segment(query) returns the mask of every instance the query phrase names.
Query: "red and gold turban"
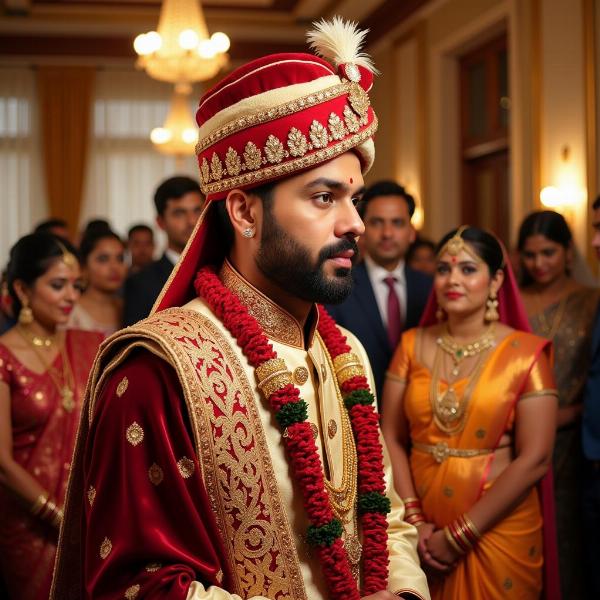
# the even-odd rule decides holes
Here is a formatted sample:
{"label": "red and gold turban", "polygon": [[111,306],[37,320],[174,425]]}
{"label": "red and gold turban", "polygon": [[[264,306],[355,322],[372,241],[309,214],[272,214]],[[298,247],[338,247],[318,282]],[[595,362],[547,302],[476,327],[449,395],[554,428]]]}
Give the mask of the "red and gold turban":
{"label": "red and gold turban", "polygon": [[370,104],[368,93],[372,86],[374,69],[369,57],[359,51],[366,33],[336,17],[330,22],[320,21],[308,35],[308,42],[319,56],[299,53],[270,55],[251,62],[235,70],[201,98],[196,116],[199,127],[199,140],[196,147],[201,177],[201,188],[207,197],[207,206],[178,264],[154,306],[154,311],[181,305],[193,296],[193,279],[198,268],[204,264],[221,261],[225,251],[220,240],[211,234],[214,229],[212,203],[225,198],[232,189],[249,189],[299,173],[332,159],[350,150],[358,154],[364,174],[372,166],[374,158],[373,136],[377,128],[377,119]]}

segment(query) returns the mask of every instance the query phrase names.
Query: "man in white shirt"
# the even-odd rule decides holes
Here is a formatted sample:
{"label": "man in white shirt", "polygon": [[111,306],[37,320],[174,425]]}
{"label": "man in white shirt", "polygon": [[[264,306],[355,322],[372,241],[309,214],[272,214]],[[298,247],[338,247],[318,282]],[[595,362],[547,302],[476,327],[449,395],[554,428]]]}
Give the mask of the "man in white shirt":
{"label": "man in white shirt", "polygon": [[417,325],[424,309],[431,286],[431,277],[406,266],[404,260],[410,244],[414,241],[416,233],[411,223],[415,208],[414,198],[401,186],[392,181],[381,181],[367,189],[361,202],[360,213],[365,225],[365,232],[361,240],[365,261],[353,269],[354,287],[349,298],[341,304],[327,307],[338,323],[352,331],[365,347],[373,369],[378,394],[380,398],[385,373],[402,331]]}

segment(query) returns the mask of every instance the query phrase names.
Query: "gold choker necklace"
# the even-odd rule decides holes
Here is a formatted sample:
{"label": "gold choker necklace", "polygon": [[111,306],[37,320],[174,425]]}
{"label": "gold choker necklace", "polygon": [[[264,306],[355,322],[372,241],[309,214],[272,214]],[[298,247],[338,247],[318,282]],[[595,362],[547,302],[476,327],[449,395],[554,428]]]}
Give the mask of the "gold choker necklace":
{"label": "gold choker necklace", "polygon": [[64,343],[59,345],[59,352],[61,356],[62,368],[62,372],[58,371],[39,348],[42,347],[51,347],[54,343],[55,337],[43,338],[33,335],[21,326],[17,325],[16,329],[25,341],[31,344],[32,349],[37,358],[44,368],[46,373],[49,375],[59,394],[63,409],[67,412],[71,412],[75,407],[75,399],[74,395],[75,383],[73,374],[67,352]]}
{"label": "gold choker necklace", "polygon": [[495,343],[495,327],[492,323],[480,337],[473,341],[466,344],[459,344],[451,335],[446,324],[445,331],[436,341],[439,347],[445,352],[451,356],[454,364],[452,371],[452,375],[458,375],[460,363],[467,358],[478,354],[492,347]]}
{"label": "gold choker necklace", "polygon": [[36,347],[42,347],[49,348],[54,344],[55,340],[55,335],[44,337],[35,335],[27,329],[19,325],[20,330],[31,344]]}

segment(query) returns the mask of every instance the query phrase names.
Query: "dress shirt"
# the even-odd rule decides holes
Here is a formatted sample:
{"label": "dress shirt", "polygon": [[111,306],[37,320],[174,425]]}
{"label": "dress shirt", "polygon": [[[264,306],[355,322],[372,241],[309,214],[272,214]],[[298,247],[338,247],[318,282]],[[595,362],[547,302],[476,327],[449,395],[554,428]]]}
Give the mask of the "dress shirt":
{"label": "dress shirt", "polygon": [[181,255],[182,254],[178,253],[170,248],[167,247],[164,252],[169,261],[174,265],[177,264],[178,261]]}
{"label": "dress shirt", "polygon": [[389,289],[388,285],[383,281],[388,277],[394,277],[396,281],[394,287],[400,301],[400,307],[402,323],[406,323],[407,309],[407,291],[405,273],[405,264],[402,259],[393,271],[389,271],[375,263],[369,256],[365,254],[365,265],[377,303],[378,308],[384,325],[387,330],[388,322],[388,317],[387,312]]}

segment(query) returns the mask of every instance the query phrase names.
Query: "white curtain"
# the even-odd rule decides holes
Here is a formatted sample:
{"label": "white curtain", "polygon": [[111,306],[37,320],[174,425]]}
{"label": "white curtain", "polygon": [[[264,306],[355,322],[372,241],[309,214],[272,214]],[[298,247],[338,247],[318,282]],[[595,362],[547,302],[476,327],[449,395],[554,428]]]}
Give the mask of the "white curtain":
{"label": "white curtain", "polygon": [[18,238],[29,232],[37,222],[47,217],[47,207],[42,169],[39,138],[39,128],[37,124],[37,99],[35,81],[35,74],[31,68],[0,67],[0,204],[2,211],[0,221],[0,271],[6,266],[10,248]]}
{"label": "white curtain", "polygon": [[[106,69],[97,73],[93,111],[93,128],[81,216],[81,225],[92,218],[107,218],[117,233],[124,235],[132,224],[142,222],[154,227],[155,213],[153,201],[154,190],[162,180],[176,174],[183,174],[198,179],[198,169],[195,156],[187,157],[178,163],[175,158],[157,153],[149,139],[149,134],[152,129],[163,124],[169,107],[172,86],[152,80],[143,73],[131,70]],[[193,92],[190,98],[191,106],[197,106],[198,92]],[[159,250],[163,241],[159,234]]]}

